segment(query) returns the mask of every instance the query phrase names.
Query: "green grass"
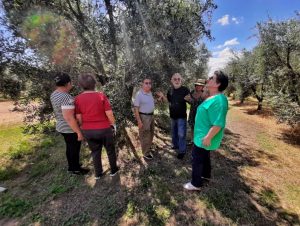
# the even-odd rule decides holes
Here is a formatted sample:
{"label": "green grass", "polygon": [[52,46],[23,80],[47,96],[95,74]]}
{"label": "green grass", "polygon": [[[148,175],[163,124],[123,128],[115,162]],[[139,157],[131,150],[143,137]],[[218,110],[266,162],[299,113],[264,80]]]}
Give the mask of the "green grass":
{"label": "green grass", "polygon": [[85,225],[84,224],[89,222],[91,220],[90,217],[89,213],[85,212],[77,214],[76,214],[67,219],[62,225],[65,226],[81,225]]}
{"label": "green grass", "polygon": [[18,144],[21,142],[26,142],[29,136],[24,134],[23,135],[23,130],[21,126],[21,125],[16,124],[18,125],[2,126],[1,125],[0,134],[0,138],[1,142],[0,149],[0,156],[3,156],[10,148],[14,148],[16,144]]}
{"label": "green grass", "polygon": [[22,141],[16,145],[9,148],[7,153],[5,154],[11,159],[19,159],[25,156],[26,155],[32,154],[34,151],[34,144],[32,142],[25,140],[27,141]]}
{"label": "green grass", "polygon": [[8,180],[9,179],[14,177],[19,171],[16,167],[10,166],[1,166],[0,169],[0,181]]}
{"label": "green grass", "polygon": [[[40,162],[38,162],[33,165],[30,171],[30,177],[33,178],[40,176],[42,176],[48,173],[55,168],[55,167],[54,163],[52,163],[46,160]],[[45,156],[44,154],[43,156]]]}
{"label": "green grass", "polygon": [[270,136],[265,133],[257,133],[256,138],[257,141],[260,146],[263,150],[269,151],[273,151],[276,146],[276,145],[272,139],[271,140]]}
{"label": "green grass", "polygon": [[0,209],[0,216],[5,217],[21,217],[25,215],[30,212],[32,208],[32,204],[28,201],[20,198],[14,197],[13,197],[10,195],[6,195],[2,197],[1,196]]}
{"label": "green grass", "polygon": [[5,126],[0,129],[0,137],[2,143],[0,147],[0,181],[7,180],[12,178],[17,175],[18,172],[21,172],[24,167],[21,160],[27,156],[32,155],[40,161],[32,167],[31,176],[34,177],[39,175],[43,175],[51,170],[54,166],[50,164],[46,164],[46,162],[42,162],[43,159],[49,158],[49,153],[46,151],[55,145],[56,137],[52,136],[34,135],[28,135],[24,134],[23,129],[21,125],[11,125],[9,126]]}
{"label": "green grass", "polygon": [[267,207],[272,209],[275,208],[278,203],[279,203],[279,199],[277,195],[273,190],[269,189],[265,189],[261,191],[259,195],[259,200],[262,204],[263,205]]}
{"label": "green grass", "polygon": [[132,218],[136,212],[136,203],[132,200],[130,200],[127,204],[127,206],[125,214],[127,218]]}

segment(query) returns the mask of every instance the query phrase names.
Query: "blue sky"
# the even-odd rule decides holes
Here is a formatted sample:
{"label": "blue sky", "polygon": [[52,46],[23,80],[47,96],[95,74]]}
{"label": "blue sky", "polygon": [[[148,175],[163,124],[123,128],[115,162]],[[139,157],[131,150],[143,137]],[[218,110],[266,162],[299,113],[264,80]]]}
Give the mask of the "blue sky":
{"label": "blue sky", "polygon": [[213,13],[212,22],[211,24],[212,36],[216,39],[212,41],[205,40],[206,45],[213,55],[210,59],[209,64],[210,70],[209,75],[215,70],[224,67],[232,55],[231,53],[231,49],[237,52],[244,48],[250,50],[255,46],[257,42],[256,38],[252,37],[256,32],[255,27],[256,23],[268,20],[269,17],[276,21],[281,20],[285,20],[296,16],[295,11],[300,11],[300,0],[214,0],[218,7]]}

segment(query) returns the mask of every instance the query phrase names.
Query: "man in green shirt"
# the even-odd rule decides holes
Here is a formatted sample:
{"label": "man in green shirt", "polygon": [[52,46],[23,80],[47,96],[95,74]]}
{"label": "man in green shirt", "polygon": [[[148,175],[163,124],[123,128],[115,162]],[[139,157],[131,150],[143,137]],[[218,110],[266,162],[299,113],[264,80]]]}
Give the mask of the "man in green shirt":
{"label": "man in green shirt", "polygon": [[195,120],[194,135],[194,147],[192,153],[193,160],[192,165],[192,181],[184,185],[184,188],[188,190],[199,190],[203,183],[203,178],[209,179],[211,176],[211,172],[210,151],[213,151],[219,148],[222,139],[224,134],[224,130],[226,122],[226,117],[228,109],[228,101],[226,97],[222,92],[227,88],[228,84],[228,77],[221,71],[215,71],[213,76],[208,79],[206,86],[209,92],[209,97],[198,107]]}

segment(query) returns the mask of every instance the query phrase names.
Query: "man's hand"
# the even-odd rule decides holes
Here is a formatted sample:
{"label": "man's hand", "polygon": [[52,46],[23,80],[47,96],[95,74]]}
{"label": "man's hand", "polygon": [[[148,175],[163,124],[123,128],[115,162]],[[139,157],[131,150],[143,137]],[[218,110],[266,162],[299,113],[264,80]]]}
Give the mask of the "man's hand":
{"label": "man's hand", "polygon": [[202,141],[202,144],[205,146],[210,146],[211,144],[211,138],[207,136],[205,136]]}
{"label": "man's hand", "polygon": [[185,100],[188,102],[191,102],[192,100],[191,95],[189,94],[185,96],[184,99]]}
{"label": "man's hand", "polygon": [[138,128],[141,129],[142,129],[143,125],[142,121],[138,121]]}
{"label": "man's hand", "polygon": [[83,135],[80,131],[78,134],[77,132],[77,140],[79,141],[83,141],[84,139]]}

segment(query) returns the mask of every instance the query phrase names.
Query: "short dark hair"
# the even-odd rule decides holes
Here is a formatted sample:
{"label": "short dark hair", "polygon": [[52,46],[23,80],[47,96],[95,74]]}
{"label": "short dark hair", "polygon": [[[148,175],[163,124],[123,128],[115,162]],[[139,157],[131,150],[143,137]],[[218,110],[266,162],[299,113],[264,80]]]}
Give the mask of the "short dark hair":
{"label": "short dark hair", "polygon": [[152,82],[152,80],[151,76],[144,76],[141,81],[142,83],[146,80],[151,80]]}
{"label": "short dark hair", "polygon": [[227,88],[228,84],[228,76],[221,71],[219,70],[217,71],[216,72],[215,70],[214,75],[216,75],[216,82],[219,84],[221,85],[218,87],[218,90],[222,92],[223,91]]}
{"label": "short dark hair", "polygon": [[70,82],[71,82],[71,78],[70,77],[67,73],[61,72],[57,72],[55,75],[54,81],[55,81],[56,86],[64,86]]}
{"label": "short dark hair", "polygon": [[93,90],[95,89],[96,81],[95,77],[91,74],[87,73],[88,74],[81,74],[78,79],[79,84],[82,89],[85,90]]}

